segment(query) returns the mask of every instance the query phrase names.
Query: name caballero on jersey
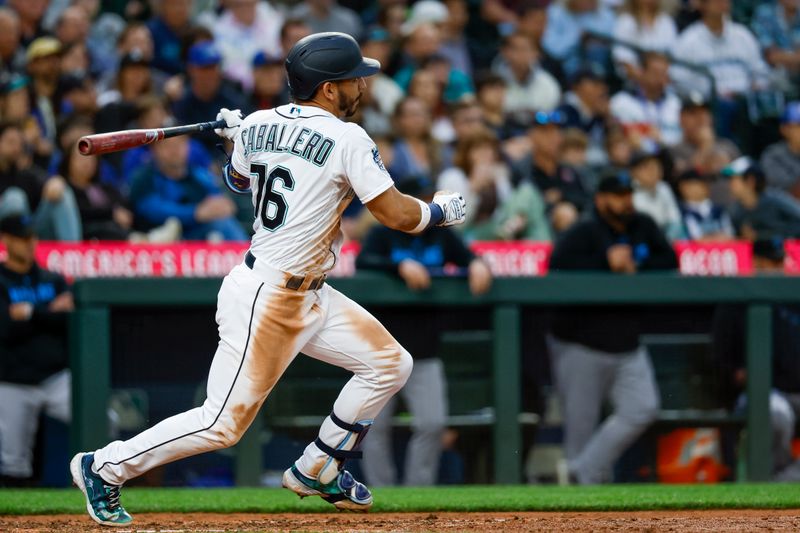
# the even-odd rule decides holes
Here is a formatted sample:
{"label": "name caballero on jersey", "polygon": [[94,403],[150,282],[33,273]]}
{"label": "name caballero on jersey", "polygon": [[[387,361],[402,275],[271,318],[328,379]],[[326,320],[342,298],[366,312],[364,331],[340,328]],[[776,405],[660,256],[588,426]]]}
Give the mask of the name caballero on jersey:
{"label": "name caballero on jersey", "polygon": [[272,124],[262,123],[253,125],[241,131],[241,138],[245,157],[252,153],[260,152],[281,153],[291,154],[321,167],[325,164],[335,146],[335,142],[317,131],[297,125],[290,127],[285,124]]}

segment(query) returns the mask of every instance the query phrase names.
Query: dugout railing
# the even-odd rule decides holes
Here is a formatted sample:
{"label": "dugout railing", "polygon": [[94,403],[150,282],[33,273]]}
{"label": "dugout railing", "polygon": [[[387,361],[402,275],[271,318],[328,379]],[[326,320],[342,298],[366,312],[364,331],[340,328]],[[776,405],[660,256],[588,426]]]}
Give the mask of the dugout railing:
{"label": "dugout railing", "polygon": [[[735,303],[747,305],[747,392],[749,399],[746,416],[746,479],[753,481],[769,480],[771,474],[771,440],[768,405],[768,397],[771,384],[771,303],[800,303],[800,278],[779,276],[759,277],[689,277],[667,274],[646,274],[631,276],[600,274],[557,274],[536,278],[497,278],[489,294],[472,297],[463,279],[436,279],[429,291],[412,294],[398,279],[378,274],[364,273],[352,278],[331,279],[330,284],[363,305],[400,306],[481,306],[490,308],[492,315],[492,392],[494,415],[492,419],[494,480],[499,483],[519,483],[522,478],[521,427],[519,421],[521,409],[521,372],[522,307],[553,307],[571,305],[618,305],[667,306]],[[74,287],[76,306],[70,329],[71,366],[73,374],[73,420],[71,430],[71,447],[75,450],[93,449],[106,443],[108,436],[106,408],[111,389],[111,330],[113,310],[155,307],[187,308],[215,306],[219,284],[218,279],[93,279],[77,281]],[[243,438],[237,451],[237,480],[244,483],[260,470],[257,428]]]}

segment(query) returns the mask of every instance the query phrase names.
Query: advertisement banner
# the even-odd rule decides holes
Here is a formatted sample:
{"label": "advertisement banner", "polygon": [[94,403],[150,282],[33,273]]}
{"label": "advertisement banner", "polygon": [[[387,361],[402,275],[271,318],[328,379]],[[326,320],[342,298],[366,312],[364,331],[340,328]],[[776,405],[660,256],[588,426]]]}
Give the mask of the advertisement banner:
{"label": "advertisement banner", "polygon": [[[37,260],[44,268],[64,274],[68,279],[102,277],[222,277],[242,260],[249,243],[232,243],[210,244],[203,242],[188,242],[166,245],[136,244],[108,241],[100,243],[78,243],[40,242],[37,251]],[[752,246],[745,242],[706,243],[679,242],[674,245],[678,255],[681,273],[688,275],[732,276],[753,274]],[[551,243],[533,242],[474,242],[470,248],[487,261],[494,275],[509,277],[530,277],[547,275],[552,247]],[[361,246],[356,242],[347,242],[343,247],[329,276],[334,277],[349,277],[355,274],[355,261]],[[787,273],[800,274],[800,241],[786,241]],[[0,261],[4,258],[5,252],[0,246]]]}
{"label": "advertisement banner", "polygon": [[674,243],[674,247],[679,260],[680,272],[685,275],[708,276],[732,276],[749,275],[753,273],[752,248],[750,242],[723,242],[713,243],[682,241]]}

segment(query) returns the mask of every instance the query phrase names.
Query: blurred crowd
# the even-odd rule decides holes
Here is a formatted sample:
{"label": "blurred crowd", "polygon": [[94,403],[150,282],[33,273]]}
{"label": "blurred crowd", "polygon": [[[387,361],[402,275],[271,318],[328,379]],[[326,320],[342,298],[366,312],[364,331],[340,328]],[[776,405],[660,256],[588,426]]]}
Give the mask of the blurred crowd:
{"label": "blurred crowd", "polygon": [[[600,181],[610,173],[632,178],[635,210],[650,215],[670,240],[774,239],[800,237],[800,103],[795,102],[800,71],[800,1],[670,0],[309,0],[303,1],[213,0],[6,0],[0,8],[0,218],[12,214],[31,215],[42,238],[67,241],[98,239],[162,242],[190,239],[215,241],[247,239],[252,225],[250,198],[230,196],[221,186],[220,163],[225,157],[213,133],[176,139],[99,158],[78,157],[77,138],[90,133],[212,120],[221,107],[249,112],[289,101],[282,60],[295,41],[313,32],[335,30],[349,33],[361,43],[364,55],[380,60],[383,72],[369,79],[356,119],[375,140],[385,165],[396,181],[425,179],[437,188],[461,190],[468,201],[468,221],[461,230],[466,240],[551,240],[594,209],[593,196]],[[371,225],[368,213],[355,202],[345,213],[348,237],[361,240]]]}

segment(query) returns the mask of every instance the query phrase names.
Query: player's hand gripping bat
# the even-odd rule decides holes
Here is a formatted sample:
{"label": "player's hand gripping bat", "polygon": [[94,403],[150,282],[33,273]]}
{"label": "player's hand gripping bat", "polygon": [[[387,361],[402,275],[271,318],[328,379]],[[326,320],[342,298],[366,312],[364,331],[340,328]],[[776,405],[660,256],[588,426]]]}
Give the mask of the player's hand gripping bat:
{"label": "player's hand gripping bat", "polygon": [[191,133],[207,131],[227,127],[225,120],[220,120],[166,128],[124,130],[85,136],[79,139],[78,144],[79,152],[84,156],[99,155],[133,148],[155,142],[164,139]]}

